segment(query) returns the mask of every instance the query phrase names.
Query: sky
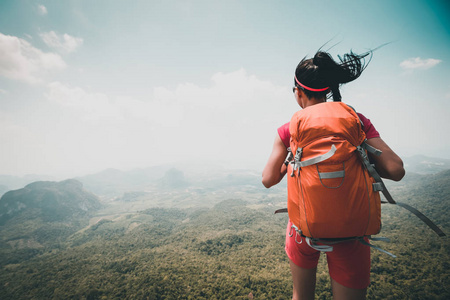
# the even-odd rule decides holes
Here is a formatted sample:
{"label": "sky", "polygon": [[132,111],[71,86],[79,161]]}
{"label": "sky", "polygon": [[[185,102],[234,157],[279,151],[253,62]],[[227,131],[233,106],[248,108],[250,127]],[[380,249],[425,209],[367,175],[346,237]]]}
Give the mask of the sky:
{"label": "sky", "polygon": [[231,168],[262,170],[271,150],[277,128],[288,121],[299,108],[292,93],[294,71],[301,58],[313,56],[320,47],[336,58],[350,51],[362,53],[374,48],[373,58],[361,77],[341,88],[342,99],[370,119],[385,141],[403,158],[419,154],[450,159],[450,138],[446,122],[450,116],[450,6],[447,1],[390,0],[368,1],[312,1],[292,0],[164,1],[72,0],[62,1],[0,0],[0,174],[19,176],[38,174],[67,177],[80,176],[110,168],[126,170],[168,163],[192,162],[201,165],[221,165]]}

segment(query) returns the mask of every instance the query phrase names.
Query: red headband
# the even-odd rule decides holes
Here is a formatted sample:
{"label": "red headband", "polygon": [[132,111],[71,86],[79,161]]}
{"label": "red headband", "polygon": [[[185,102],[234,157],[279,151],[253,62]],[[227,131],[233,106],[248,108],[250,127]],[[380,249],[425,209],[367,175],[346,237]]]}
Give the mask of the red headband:
{"label": "red headband", "polygon": [[296,83],[301,87],[307,90],[315,92],[320,92],[325,91],[329,89],[329,87],[327,87],[319,89],[312,88],[308,87],[301,83],[300,83],[296,77],[297,76],[294,76]]}

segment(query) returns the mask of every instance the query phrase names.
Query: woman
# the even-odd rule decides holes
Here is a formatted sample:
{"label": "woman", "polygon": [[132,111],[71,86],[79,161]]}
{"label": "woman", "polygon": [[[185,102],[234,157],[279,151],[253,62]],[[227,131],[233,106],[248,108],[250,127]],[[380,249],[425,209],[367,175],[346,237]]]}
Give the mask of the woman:
{"label": "woman", "polygon": [[[320,51],[312,58],[302,60],[298,65],[295,72],[293,92],[296,100],[301,108],[325,102],[328,96],[332,96],[334,101],[340,101],[341,97],[338,86],[352,81],[359,77],[367,65],[365,59],[371,52],[359,55],[353,53],[345,54],[343,58],[339,57],[339,62],[334,61],[328,53]],[[333,252],[327,252],[327,261],[332,284],[333,299],[365,299],[367,288],[370,282],[370,248],[357,241],[335,244]],[[285,249],[289,258],[293,282],[293,299],[314,299],[316,275],[316,271],[320,252],[312,248],[305,242],[298,243],[295,241],[296,235],[288,235],[292,224],[289,220],[286,235],[286,244]],[[402,160],[394,152],[381,138],[376,129],[366,117],[359,113],[358,114],[363,124],[368,144],[382,151],[382,155],[370,157],[382,177],[397,181],[401,179],[405,173]],[[262,174],[262,184],[268,188],[280,182],[286,173],[285,159],[288,153],[287,149],[290,141],[289,122],[279,128],[273,146],[272,152]]]}

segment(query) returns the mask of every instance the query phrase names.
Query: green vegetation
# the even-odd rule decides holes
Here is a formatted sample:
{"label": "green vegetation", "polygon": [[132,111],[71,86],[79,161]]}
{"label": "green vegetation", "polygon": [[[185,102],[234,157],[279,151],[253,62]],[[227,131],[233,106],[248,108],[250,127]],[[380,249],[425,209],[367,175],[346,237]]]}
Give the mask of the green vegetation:
{"label": "green vegetation", "polygon": [[[291,299],[291,281],[288,260],[284,252],[284,237],[287,215],[274,215],[272,211],[286,198],[283,190],[273,193],[253,189],[251,197],[246,195],[215,202],[203,207],[166,208],[154,207],[137,212],[94,217],[89,224],[84,218],[75,218],[65,224],[58,220],[46,223],[39,219],[25,221],[20,224],[11,219],[1,227],[0,260],[0,299],[249,299],[250,292],[254,299]],[[447,237],[439,238],[416,217],[399,207],[383,205],[383,235],[390,238],[393,242],[376,244],[397,255],[397,260],[377,251],[372,251],[372,282],[368,292],[368,299],[450,299],[450,250]],[[432,219],[448,234],[450,228],[449,209],[450,190],[448,186],[450,171],[435,175],[407,178],[404,183],[396,185],[392,191],[395,198],[418,208]],[[332,295],[324,255],[319,264],[316,295],[318,299],[330,299]],[[34,224],[47,224],[31,235]]]}

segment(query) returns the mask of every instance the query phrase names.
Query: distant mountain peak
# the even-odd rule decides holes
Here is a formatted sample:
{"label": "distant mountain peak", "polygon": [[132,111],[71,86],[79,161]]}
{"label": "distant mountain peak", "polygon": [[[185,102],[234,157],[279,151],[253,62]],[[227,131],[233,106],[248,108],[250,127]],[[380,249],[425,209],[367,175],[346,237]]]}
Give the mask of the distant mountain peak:
{"label": "distant mountain peak", "polygon": [[40,181],[31,183],[20,189],[7,192],[0,199],[0,224],[1,224],[12,218],[18,217],[25,214],[30,218],[41,218],[45,221],[57,221],[68,220],[74,217],[85,215],[100,208],[101,205],[97,196],[83,189],[82,183],[74,179],[69,179],[60,182],[46,181]]}
{"label": "distant mountain peak", "polygon": [[39,181],[33,182],[25,186],[25,188],[29,189],[50,188],[62,188],[66,187],[66,188],[83,189],[83,185],[80,181],[73,179],[69,179],[62,181],[58,182],[52,181]]}

